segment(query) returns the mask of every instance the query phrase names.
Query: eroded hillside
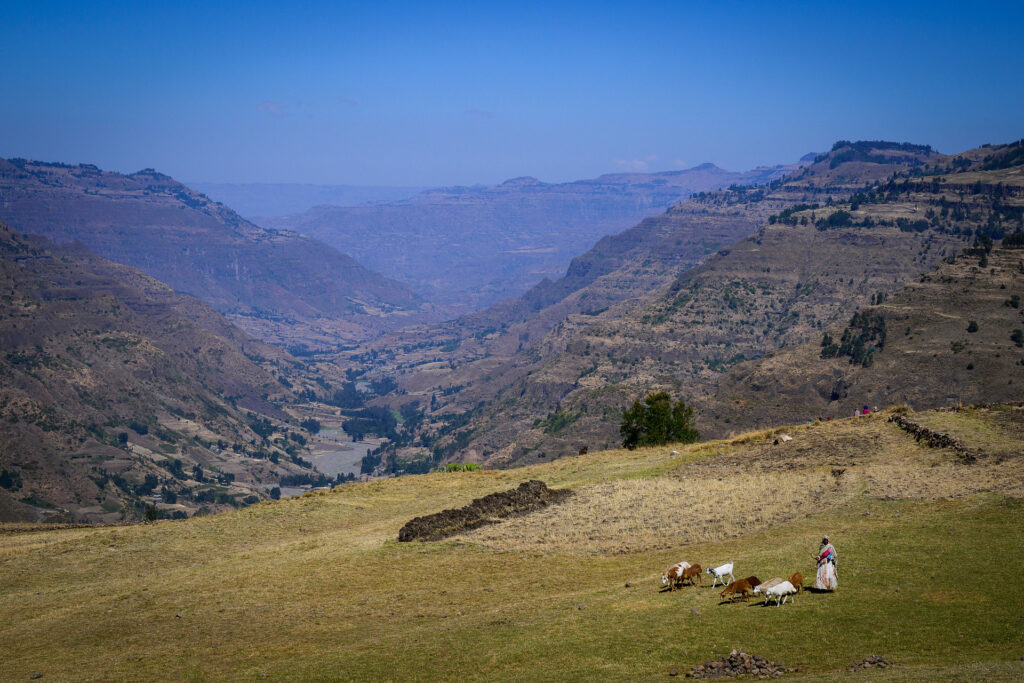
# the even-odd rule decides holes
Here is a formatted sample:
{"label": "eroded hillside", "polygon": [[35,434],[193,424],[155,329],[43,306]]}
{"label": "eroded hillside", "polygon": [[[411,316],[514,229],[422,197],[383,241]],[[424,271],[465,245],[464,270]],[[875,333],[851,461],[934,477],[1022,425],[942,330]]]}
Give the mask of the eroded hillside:
{"label": "eroded hillside", "polygon": [[292,384],[286,379],[298,366],[287,353],[251,338],[197,299],[179,293],[137,270],[101,259],[79,245],[56,245],[40,238],[28,238],[0,224],[0,378],[0,520],[111,521],[140,518],[147,503],[163,516],[195,514],[268,498],[271,487],[289,475],[308,477],[312,471],[298,454],[308,435],[273,403],[293,400]]}
{"label": "eroded hillside", "polygon": [[709,408],[709,414],[736,427],[785,423],[802,419],[846,415],[866,404],[872,407],[899,404],[918,406],[969,404],[1018,400],[1024,395],[1024,311],[1020,305],[1024,290],[1024,244],[1017,248],[974,249],[941,265],[877,305],[863,307],[854,318],[827,329],[818,340],[788,348],[755,363],[740,365],[721,379],[714,405]]}
{"label": "eroded hillside", "polygon": [[[511,315],[507,325],[481,330],[472,341],[451,340],[443,349],[427,344],[376,350],[372,361],[398,377],[404,391],[393,401],[431,407],[422,446],[395,453],[399,458],[468,459],[503,465],[520,464],[619,442],[618,425],[621,408],[650,389],[665,389],[697,403],[714,395],[719,378],[736,364],[816,338],[859,308],[889,296],[985,234],[997,239],[1020,224],[1015,145],[977,149],[950,158],[922,146],[876,142],[840,143],[805,169],[761,188],[738,188],[698,196],[620,236],[658,235],[622,264],[520,323]],[[674,240],[692,250],[702,226],[743,225],[750,235],[707,256],[703,264],[671,257]],[[714,434],[731,429],[727,415],[717,422],[714,411],[704,411],[698,425]],[[617,296],[600,298],[604,285],[624,283]],[[595,309],[582,310],[587,296],[598,296]],[[594,254],[610,248],[599,244]]]}

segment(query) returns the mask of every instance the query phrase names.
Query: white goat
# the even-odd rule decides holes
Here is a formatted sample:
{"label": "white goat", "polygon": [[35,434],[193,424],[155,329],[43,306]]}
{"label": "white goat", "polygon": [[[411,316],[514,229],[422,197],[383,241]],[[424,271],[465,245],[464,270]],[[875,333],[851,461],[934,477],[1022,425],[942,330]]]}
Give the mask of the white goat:
{"label": "white goat", "polygon": [[714,588],[718,581],[721,581],[723,585],[728,585],[724,578],[728,574],[730,583],[734,581],[733,571],[734,563],[730,561],[730,563],[722,565],[718,567],[706,569],[706,573],[713,575],[714,577],[712,588]]}
{"label": "white goat", "polygon": [[774,577],[764,582],[763,582],[754,588],[754,594],[762,594],[770,588],[771,588],[782,583],[783,579],[779,577]]}
{"label": "white goat", "polygon": [[796,598],[790,597],[795,595],[797,591],[794,585],[788,581],[784,581],[766,590],[765,605],[771,598],[775,598],[778,607],[785,603],[787,598],[794,602]]}

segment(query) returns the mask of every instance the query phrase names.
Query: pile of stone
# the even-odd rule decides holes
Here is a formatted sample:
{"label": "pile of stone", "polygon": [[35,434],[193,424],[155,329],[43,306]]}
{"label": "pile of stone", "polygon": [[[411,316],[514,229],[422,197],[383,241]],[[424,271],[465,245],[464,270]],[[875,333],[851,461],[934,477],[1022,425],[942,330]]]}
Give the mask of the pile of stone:
{"label": "pile of stone", "polygon": [[924,441],[929,447],[938,448],[948,448],[954,450],[964,462],[975,462],[975,456],[969,452],[967,446],[963,442],[948,434],[936,431],[908,419],[903,415],[896,413],[891,416],[889,420],[905,431],[914,436],[916,441]]}
{"label": "pile of stone", "polygon": [[417,540],[436,541],[511,517],[520,516],[547,506],[561,503],[574,493],[568,489],[549,489],[543,481],[530,480],[511,490],[494,493],[474,500],[469,505],[415,518],[406,523],[399,532],[398,541],[403,542]]}
{"label": "pile of stone", "polygon": [[694,667],[686,674],[688,678],[727,678],[743,676],[765,680],[779,677],[786,673],[793,673],[796,669],[788,668],[757,655],[752,655],[739,650],[732,650],[729,655],[718,660],[709,661]]}
{"label": "pile of stone", "polygon": [[874,668],[887,668],[893,665],[883,657],[875,655],[873,655],[865,659],[855,663],[849,667],[849,671],[856,671]]}

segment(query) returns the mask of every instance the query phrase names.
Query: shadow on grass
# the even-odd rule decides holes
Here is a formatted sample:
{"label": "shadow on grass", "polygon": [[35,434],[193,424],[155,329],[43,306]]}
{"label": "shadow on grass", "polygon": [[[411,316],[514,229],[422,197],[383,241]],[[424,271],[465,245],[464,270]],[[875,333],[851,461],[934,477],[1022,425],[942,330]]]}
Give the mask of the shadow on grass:
{"label": "shadow on grass", "polygon": [[688,585],[680,587],[674,589],[666,586],[662,586],[659,590],[659,593],[680,592],[684,592],[685,588],[692,587],[696,588],[696,586]]}
{"label": "shadow on grass", "polygon": [[[778,603],[760,600],[748,605],[748,607],[755,608],[775,607],[780,606]],[[795,604],[794,602],[786,601],[788,602],[783,604]]]}
{"label": "shadow on grass", "polygon": [[722,599],[718,604],[719,606],[724,605],[728,605],[740,603],[747,603],[750,602],[746,599],[738,599],[734,601],[727,599]]}

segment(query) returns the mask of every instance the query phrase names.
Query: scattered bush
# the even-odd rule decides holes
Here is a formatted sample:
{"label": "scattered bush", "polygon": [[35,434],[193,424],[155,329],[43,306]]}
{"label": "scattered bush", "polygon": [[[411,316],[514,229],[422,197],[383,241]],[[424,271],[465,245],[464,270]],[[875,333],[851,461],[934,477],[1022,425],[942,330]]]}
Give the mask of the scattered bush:
{"label": "scattered bush", "polygon": [[825,337],[822,341],[823,348],[821,352],[821,358],[845,357],[850,357],[852,363],[859,363],[866,367],[870,366],[873,362],[874,353],[883,349],[886,338],[886,325],[884,317],[878,313],[867,311],[855,313],[852,317],[848,326],[844,331],[839,344],[835,344],[829,335],[825,335],[830,344],[825,345]]}
{"label": "scattered bush", "polygon": [[148,495],[154,491],[159,483],[159,480],[157,476],[152,474],[146,474],[143,484],[137,485],[135,491],[138,496]]}
{"label": "scattered bush", "polygon": [[694,411],[681,400],[673,404],[671,397],[667,392],[661,391],[649,395],[642,401],[635,401],[632,407],[623,411],[620,427],[624,447],[632,450],[639,446],[661,445],[672,442],[685,443],[697,442],[699,434],[694,425]]}
{"label": "scattered bush", "polygon": [[1008,235],[1006,235],[1001,242],[1003,248],[1012,249],[1024,249],[1024,231],[1018,231]]}
{"label": "scattered bush", "polygon": [[273,424],[266,418],[254,418],[249,419],[249,426],[256,434],[265,439],[270,437],[276,430]]}
{"label": "scattered bush", "polygon": [[439,470],[442,472],[450,473],[451,472],[462,472],[479,471],[483,469],[479,464],[471,463],[450,463]]}
{"label": "scattered bush", "polygon": [[7,469],[3,469],[0,473],[0,487],[5,489],[12,490],[21,488],[22,484],[21,478],[19,473],[15,471],[8,471]]}

